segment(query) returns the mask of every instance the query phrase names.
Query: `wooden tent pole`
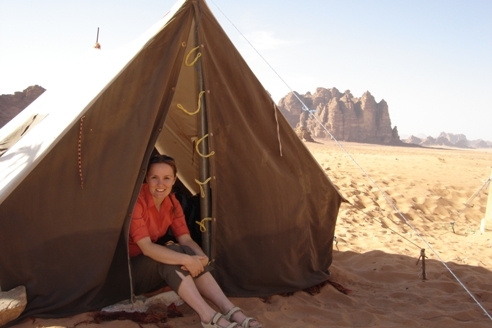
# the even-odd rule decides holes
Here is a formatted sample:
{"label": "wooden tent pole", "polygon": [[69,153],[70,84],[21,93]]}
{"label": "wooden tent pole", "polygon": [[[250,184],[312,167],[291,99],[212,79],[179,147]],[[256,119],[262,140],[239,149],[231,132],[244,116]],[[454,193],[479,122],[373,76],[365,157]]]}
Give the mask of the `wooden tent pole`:
{"label": "wooden tent pole", "polygon": [[[208,134],[208,130],[206,98],[206,91],[201,100],[201,109],[198,115],[198,137],[201,138]],[[200,211],[201,221],[205,218],[210,218],[212,214],[211,208],[209,183],[203,186],[204,197],[200,197]],[[206,229],[202,234],[202,248],[206,255],[211,259],[211,228],[213,224],[208,220],[203,221]],[[199,177],[200,181],[205,181],[210,177],[209,162],[208,157],[200,156],[199,165]],[[198,59],[195,65],[197,73],[197,90],[200,92],[205,91],[203,79],[202,64],[201,58]],[[199,145],[200,154],[209,154],[208,138],[204,138],[202,142]],[[195,27],[200,23],[200,14],[199,9],[195,3]],[[201,48],[198,33],[198,28],[196,28],[195,37],[195,46]]]}
{"label": "wooden tent pole", "polygon": [[[485,230],[492,230],[492,181],[489,185],[488,199],[487,204],[485,215]],[[489,179],[492,178],[492,173],[491,171],[491,175]]]}

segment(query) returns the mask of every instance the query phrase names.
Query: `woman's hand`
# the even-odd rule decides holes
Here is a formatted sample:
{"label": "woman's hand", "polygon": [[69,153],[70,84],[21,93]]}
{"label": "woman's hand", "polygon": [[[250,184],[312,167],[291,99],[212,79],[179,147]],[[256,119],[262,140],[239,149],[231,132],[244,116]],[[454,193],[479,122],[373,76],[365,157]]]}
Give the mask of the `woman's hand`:
{"label": "woman's hand", "polygon": [[[185,234],[178,237],[177,238],[178,243],[183,246],[187,246],[190,247],[199,258],[202,266],[203,267],[209,264],[209,258],[205,255],[203,251],[198,245],[195,241],[192,240],[189,234]],[[183,265],[182,270],[188,270],[184,267],[187,265]]]}
{"label": "woman's hand", "polygon": [[208,262],[208,257],[206,256],[198,255],[194,255],[192,256],[188,256],[186,261],[181,268],[184,270],[189,271],[192,277],[196,277],[197,276],[204,271],[204,267]]}
{"label": "woman's hand", "polygon": [[190,243],[202,254],[193,255],[177,252],[173,250],[157,244],[154,244],[148,236],[136,242],[137,244],[145,255],[159,262],[174,265],[180,265],[183,270],[189,271],[194,278],[204,271],[204,267],[208,262],[208,257],[204,255],[200,248],[194,242]]}
{"label": "woman's hand", "polygon": [[205,267],[208,263],[209,265],[209,258],[206,256],[204,255],[199,257],[201,257],[201,260],[200,260],[202,264]]}

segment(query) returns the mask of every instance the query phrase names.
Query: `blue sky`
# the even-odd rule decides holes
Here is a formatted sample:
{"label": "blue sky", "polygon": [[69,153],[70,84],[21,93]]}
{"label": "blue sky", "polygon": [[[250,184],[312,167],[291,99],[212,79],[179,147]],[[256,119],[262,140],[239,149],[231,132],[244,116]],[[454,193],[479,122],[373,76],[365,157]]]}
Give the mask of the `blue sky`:
{"label": "blue sky", "polygon": [[[292,89],[300,93],[314,92],[317,87],[336,87],[341,91],[350,90],[356,98],[369,90],[379,103],[382,98],[388,103],[392,125],[397,126],[401,135],[420,134],[436,136],[441,132],[465,134],[469,140],[479,139],[492,140],[492,0],[340,0],[268,1],[208,0],[208,4],[225,30],[264,86],[277,101]],[[170,0],[108,0],[104,1],[36,0],[0,0],[0,94],[9,94],[36,83],[49,89],[53,72],[89,50],[95,42],[96,32],[99,26],[102,51],[118,48],[138,37],[163,16],[176,1]],[[222,14],[221,10],[261,54],[289,86],[288,88],[263,61]]]}

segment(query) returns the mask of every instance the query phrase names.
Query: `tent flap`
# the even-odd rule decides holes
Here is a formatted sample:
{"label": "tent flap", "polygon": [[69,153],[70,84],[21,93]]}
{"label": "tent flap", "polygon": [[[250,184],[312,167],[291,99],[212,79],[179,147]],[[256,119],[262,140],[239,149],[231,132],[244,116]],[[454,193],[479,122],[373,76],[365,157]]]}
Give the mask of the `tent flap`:
{"label": "tent flap", "polygon": [[[164,18],[161,26],[130,49],[135,53],[99,91],[92,90],[95,84],[89,80],[87,88],[77,88],[64,98],[75,101],[63,104],[63,110],[51,113],[27,133],[31,138],[22,138],[0,158],[0,167],[21,166],[18,161],[23,155],[15,149],[34,149],[26,140],[43,140],[43,133],[61,114],[75,117],[49,145],[33,167],[25,158],[20,169],[26,168],[14,190],[0,189],[0,285],[4,291],[23,284],[27,287],[28,304],[23,316],[64,316],[100,308],[122,299],[129,298],[131,294],[127,250],[129,220],[145,172],[145,164],[154,146],[177,160],[179,178],[194,194],[200,190],[197,184],[200,157],[195,148],[199,133],[197,116],[185,113],[177,104],[194,111],[201,96],[206,105],[209,149],[215,153],[209,157],[212,200],[212,258],[215,268],[213,272],[226,294],[239,297],[264,296],[295,291],[318,284],[327,278],[327,270],[331,263],[334,231],[341,197],[316,161],[280,113],[276,113],[275,104],[226,35],[203,0],[184,1]],[[187,56],[194,47],[195,32],[200,44],[198,65],[186,65]],[[92,60],[88,69],[99,71]],[[92,99],[88,104],[78,99]],[[49,109],[50,101],[41,104]],[[101,77],[93,73],[94,82]],[[202,83],[196,80],[203,75]]]}

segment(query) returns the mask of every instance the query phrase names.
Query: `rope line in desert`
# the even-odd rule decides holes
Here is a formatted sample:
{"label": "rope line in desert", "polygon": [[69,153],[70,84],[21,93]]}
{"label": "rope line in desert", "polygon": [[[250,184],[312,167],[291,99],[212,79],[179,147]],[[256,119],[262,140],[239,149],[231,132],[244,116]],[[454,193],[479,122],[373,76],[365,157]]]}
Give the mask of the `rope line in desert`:
{"label": "rope line in desert", "polygon": [[[396,206],[394,203],[358,163],[352,156],[339,142],[313,113],[314,112],[308,109],[308,108],[297,95],[296,95],[297,99],[301,102],[303,110],[309,113],[309,115],[315,119],[320,125],[330,136],[335,142],[346,154],[361,171],[368,180],[376,187],[386,200],[391,206],[407,224],[432,252],[439,260],[442,264],[451,274],[462,287],[492,321],[492,317],[482,305],[468,289],[463,283],[449,267],[434,249],[416,229]],[[294,91],[293,94],[295,95]]]}
{"label": "rope line in desert", "polygon": [[[419,250],[423,248],[419,245],[418,245],[412,241],[405,237],[395,230],[391,228],[384,222],[374,217],[371,218],[379,222],[385,228],[390,230],[416,247],[417,247]],[[367,215],[365,216],[371,217],[368,213],[361,208],[349,202],[350,205],[357,210],[365,214]]]}
{"label": "rope line in desert", "polygon": [[244,35],[216,4],[213,0],[211,1],[244,39],[260,57],[272,70],[275,74],[287,87],[302,105],[302,110],[306,112],[317,121],[324,130],[346,154],[361,171],[364,175],[381,193],[385,199],[415,233],[436,256],[443,265],[451,274],[491,320],[492,320],[492,317],[477,299],[473,295],[442,259],[439,255],[409,221],[390,199],[386,194],[374,181],[357,162],[352,156],[328,130],[322,123],[316,115],[314,115],[315,110],[310,110],[297,94],[283,78],[278,73]]}
{"label": "rope line in desert", "polygon": [[479,195],[482,190],[487,188],[489,185],[492,179],[492,176],[490,176],[478,190],[465,202],[465,206],[458,214],[456,219],[452,222],[451,221],[451,226],[453,229],[453,233],[454,231],[454,225],[456,222],[464,212],[467,209],[471,206],[471,204],[475,198]]}

